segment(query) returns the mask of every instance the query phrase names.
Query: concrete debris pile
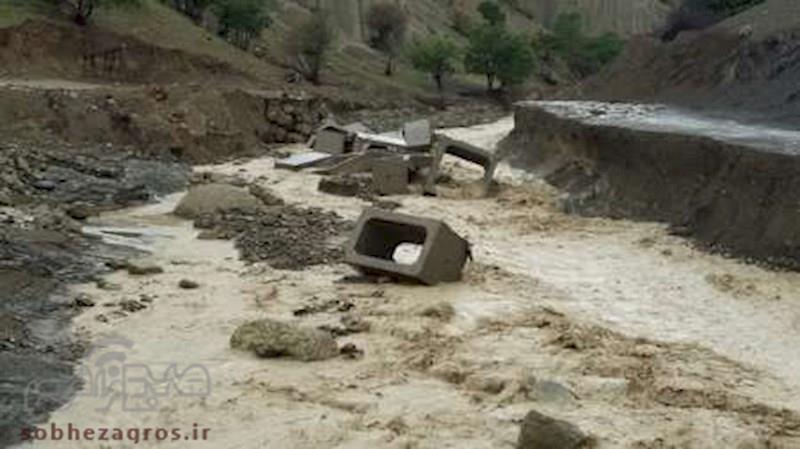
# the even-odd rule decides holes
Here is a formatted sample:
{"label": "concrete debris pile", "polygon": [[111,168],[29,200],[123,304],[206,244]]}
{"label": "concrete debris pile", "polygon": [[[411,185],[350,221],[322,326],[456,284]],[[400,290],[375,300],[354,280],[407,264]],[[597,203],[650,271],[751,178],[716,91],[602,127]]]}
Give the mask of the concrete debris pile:
{"label": "concrete debris pile", "polygon": [[[379,196],[408,194],[412,189],[429,196],[436,196],[436,184],[440,176],[440,166],[444,155],[449,154],[481,166],[484,170],[483,187],[484,196],[489,194],[498,160],[493,152],[432,131],[429,120],[420,120],[406,123],[400,130],[386,133],[374,133],[359,122],[343,126],[332,123],[326,123],[318,129],[316,135],[308,141],[312,151],[292,155],[276,162],[276,168],[295,170],[312,169],[318,174],[331,177],[320,182],[319,189],[331,194],[369,198]],[[422,186],[416,190],[411,187],[416,182]]]}

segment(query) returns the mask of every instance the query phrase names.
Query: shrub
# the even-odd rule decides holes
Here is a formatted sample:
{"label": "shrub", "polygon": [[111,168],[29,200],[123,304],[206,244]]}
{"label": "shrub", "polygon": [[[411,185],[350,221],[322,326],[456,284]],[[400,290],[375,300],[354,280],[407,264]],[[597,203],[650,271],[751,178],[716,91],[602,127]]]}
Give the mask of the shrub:
{"label": "shrub", "polygon": [[316,8],[308,20],[291,29],[287,37],[287,52],[290,59],[288,63],[307,80],[315,84],[319,84],[322,69],[335,39],[335,34],[326,11]]}
{"label": "shrub", "polygon": [[390,76],[393,74],[393,62],[397,52],[401,47],[405,38],[407,28],[408,18],[402,8],[396,4],[392,3],[376,3],[368,11],[366,21],[369,32],[369,42],[371,46],[387,55],[387,64],[385,70],[385,75]]}

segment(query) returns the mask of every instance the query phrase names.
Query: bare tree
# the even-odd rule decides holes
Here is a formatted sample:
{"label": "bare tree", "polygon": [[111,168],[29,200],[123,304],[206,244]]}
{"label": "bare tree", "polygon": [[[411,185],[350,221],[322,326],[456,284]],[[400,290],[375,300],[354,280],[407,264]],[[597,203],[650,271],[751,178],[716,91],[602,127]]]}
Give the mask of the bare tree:
{"label": "bare tree", "polygon": [[289,59],[289,64],[307,80],[315,84],[320,84],[320,75],[330,50],[334,42],[335,36],[327,11],[317,8],[313,12],[311,17],[291,30],[287,37],[287,52]]}
{"label": "bare tree", "polygon": [[406,14],[400,6],[394,3],[384,2],[386,3],[376,3],[368,10],[366,21],[369,33],[369,44],[373,47],[387,55],[387,64],[385,70],[385,76],[392,76],[394,69],[394,60],[404,41],[408,22],[408,18]]}

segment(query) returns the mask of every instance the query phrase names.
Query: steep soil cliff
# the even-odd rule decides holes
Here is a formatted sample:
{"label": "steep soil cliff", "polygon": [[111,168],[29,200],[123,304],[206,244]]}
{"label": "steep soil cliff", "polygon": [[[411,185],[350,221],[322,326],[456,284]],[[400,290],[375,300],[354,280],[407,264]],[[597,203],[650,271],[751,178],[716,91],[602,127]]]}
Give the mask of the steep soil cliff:
{"label": "steep soil cliff", "polygon": [[574,102],[521,103],[516,109],[516,128],[504,145],[512,151],[511,160],[518,166],[538,173],[566,192],[565,206],[568,210],[584,214],[669,222],[676,232],[693,236],[713,249],[768,261],[778,265],[800,268],[800,212],[794,192],[800,191],[800,133],[718,120],[663,107]]}

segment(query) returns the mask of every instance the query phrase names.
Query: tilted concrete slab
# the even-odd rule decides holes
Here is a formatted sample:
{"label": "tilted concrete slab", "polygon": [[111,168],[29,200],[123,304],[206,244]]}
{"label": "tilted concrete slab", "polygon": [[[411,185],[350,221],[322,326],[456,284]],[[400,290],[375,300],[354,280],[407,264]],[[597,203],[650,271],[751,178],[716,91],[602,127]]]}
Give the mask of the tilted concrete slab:
{"label": "tilted concrete slab", "polygon": [[[406,280],[411,280],[429,285],[433,285],[442,282],[453,282],[461,279],[463,268],[469,256],[469,243],[458,235],[446,224],[439,220],[396,213],[377,208],[369,208],[364,211],[359,219],[352,237],[345,245],[345,262],[368,274],[384,275]],[[402,244],[420,245],[421,249],[416,260],[410,263],[400,263],[395,260],[395,253]]]}
{"label": "tilted concrete slab", "polygon": [[450,154],[470,162],[484,167],[483,188],[484,196],[489,194],[498,162],[498,159],[494,153],[488,150],[476,146],[441,134],[437,134],[436,138],[436,142],[433,149],[433,161],[425,184],[424,193],[435,195],[436,191],[435,183],[439,173],[441,162],[445,154]]}
{"label": "tilted concrete slab", "polygon": [[319,165],[331,159],[334,156],[328,153],[312,151],[310,152],[295,154],[286,158],[275,161],[275,168],[286,169],[295,171]]}

